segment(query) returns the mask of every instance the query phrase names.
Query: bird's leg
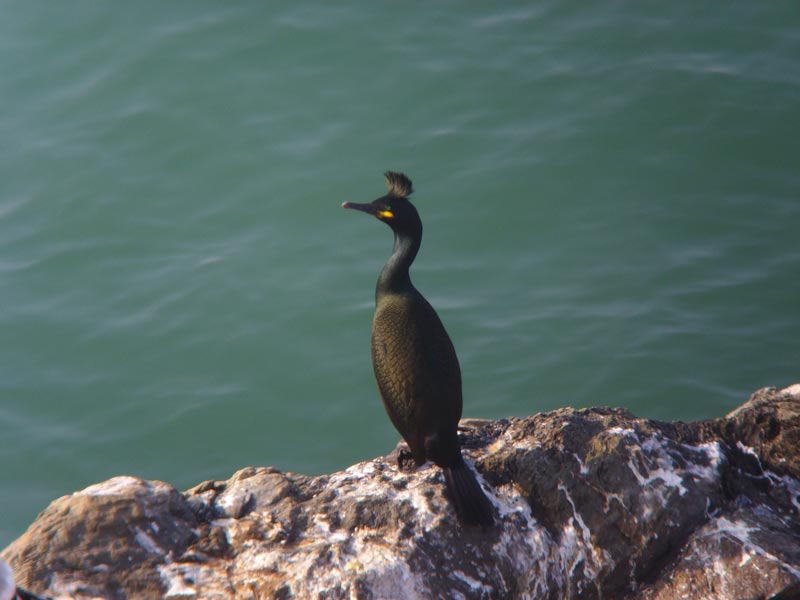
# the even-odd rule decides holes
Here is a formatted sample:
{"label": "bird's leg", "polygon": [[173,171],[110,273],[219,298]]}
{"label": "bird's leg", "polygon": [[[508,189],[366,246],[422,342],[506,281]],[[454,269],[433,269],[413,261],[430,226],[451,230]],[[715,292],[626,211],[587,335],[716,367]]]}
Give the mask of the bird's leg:
{"label": "bird's leg", "polygon": [[406,473],[413,472],[418,466],[407,443],[403,441],[400,441],[392,453],[395,456],[398,468],[402,472]]}
{"label": "bird's leg", "polygon": [[397,464],[400,471],[408,473],[414,471],[418,466],[408,446],[404,444],[404,448],[399,449],[397,456]]}

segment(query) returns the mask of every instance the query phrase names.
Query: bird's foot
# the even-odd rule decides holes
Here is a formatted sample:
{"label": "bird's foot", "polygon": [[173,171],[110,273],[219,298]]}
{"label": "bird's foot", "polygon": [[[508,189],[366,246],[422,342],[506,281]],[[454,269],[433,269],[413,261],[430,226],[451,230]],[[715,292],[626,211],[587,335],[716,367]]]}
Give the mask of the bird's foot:
{"label": "bird's foot", "polygon": [[416,470],[418,466],[411,453],[409,449],[404,452],[398,452],[397,459],[398,468],[402,472],[408,473],[412,472]]}
{"label": "bird's foot", "polygon": [[406,473],[413,472],[418,466],[408,445],[404,442],[399,442],[393,453],[395,455],[398,468],[400,471]]}

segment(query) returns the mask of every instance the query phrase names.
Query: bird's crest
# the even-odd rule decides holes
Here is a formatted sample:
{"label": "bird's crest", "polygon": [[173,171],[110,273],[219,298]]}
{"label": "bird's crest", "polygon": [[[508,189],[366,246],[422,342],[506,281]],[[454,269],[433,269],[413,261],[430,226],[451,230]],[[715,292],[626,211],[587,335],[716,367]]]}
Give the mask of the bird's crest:
{"label": "bird's crest", "polygon": [[400,198],[404,198],[413,193],[412,182],[405,174],[391,171],[387,171],[385,174],[386,183],[389,191],[389,195]]}

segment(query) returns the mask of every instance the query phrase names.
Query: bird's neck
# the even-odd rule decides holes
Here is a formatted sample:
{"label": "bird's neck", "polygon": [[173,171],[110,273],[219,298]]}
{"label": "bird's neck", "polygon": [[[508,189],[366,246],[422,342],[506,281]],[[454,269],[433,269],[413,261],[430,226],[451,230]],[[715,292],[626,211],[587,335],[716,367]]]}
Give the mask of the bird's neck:
{"label": "bird's neck", "polygon": [[379,277],[376,288],[376,299],[385,294],[406,292],[414,289],[410,279],[409,269],[415,258],[421,243],[421,232],[417,235],[395,232],[394,246],[392,254],[386,263]]}

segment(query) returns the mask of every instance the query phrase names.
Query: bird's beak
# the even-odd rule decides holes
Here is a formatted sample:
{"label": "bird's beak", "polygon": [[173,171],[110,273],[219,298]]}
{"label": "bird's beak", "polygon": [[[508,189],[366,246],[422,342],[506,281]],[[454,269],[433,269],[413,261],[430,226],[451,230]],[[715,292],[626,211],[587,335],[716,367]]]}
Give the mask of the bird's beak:
{"label": "bird's beak", "polygon": [[376,215],[377,210],[373,204],[369,203],[364,204],[349,202],[345,202],[342,204],[342,208],[346,208],[358,210],[369,214]]}
{"label": "bird's beak", "polygon": [[343,208],[348,208],[362,211],[381,219],[393,219],[395,214],[388,210],[384,210],[371,203],[362,204],[349,202],[344,202],[342,205]]}

